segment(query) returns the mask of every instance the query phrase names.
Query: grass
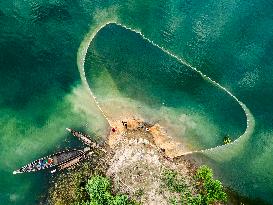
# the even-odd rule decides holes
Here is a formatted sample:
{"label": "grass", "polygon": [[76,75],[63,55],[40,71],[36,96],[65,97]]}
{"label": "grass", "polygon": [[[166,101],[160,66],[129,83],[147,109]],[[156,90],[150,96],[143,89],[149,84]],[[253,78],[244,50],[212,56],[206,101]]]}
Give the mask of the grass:
{"label": "grass", "polygon": [[218,203],[222,203],[227,201],[227,194],[223,191],[223,187],[220,181],[213,179],[213,172],[209,167],[205,166],[198,167],[198,169],[194,177],[196,185],[196,189],[195,193],[188,187],[182,177],[176,172],[172,170],[165,170],[163,174],[162,180],[164,184],[168,189],[171,193],[176,193],[180,197],[174,197],[170,199],[170,204],[175,205],[185,204],[192,205],[206,205]]}
{"label": "grass", "polygon": [[186,190],[186,185],[184,181],[181,179],[178,180],[178,173],[174,171],[170,170],[165,170],[163,174],[163,180],[170,191],[173,192],[181,193]]}

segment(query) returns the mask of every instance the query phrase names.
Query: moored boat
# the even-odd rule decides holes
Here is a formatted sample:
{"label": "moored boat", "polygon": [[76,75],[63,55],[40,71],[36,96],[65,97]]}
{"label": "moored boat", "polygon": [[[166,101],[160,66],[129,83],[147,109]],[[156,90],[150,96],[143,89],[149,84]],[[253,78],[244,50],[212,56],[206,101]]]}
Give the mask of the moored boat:
{"label": "moored boat", "polygon": [[53,168],[57,166],[60,166],[74,160],[75,161],[74,159],[79,159],[76,161],[80,161],[81,158],[84,158],[85,154],[85,152],[81,150],[66,150],[61,152],[60,152],[41,158],[32,162],[13,172],[13,174],[23,173],[28,172],[33,172],[42,170],[47,169]]}
{"label": "moored boat", "polygon": [[78,131],[76,131],[70,128],[66,128],[66,130],[70,132],[71,134],[72,132],[72,135],[76,137],[85,144],[91,147],[97,148],[99,147],[97,143],[93,142],[90,138],[92,138],[88,135]]}

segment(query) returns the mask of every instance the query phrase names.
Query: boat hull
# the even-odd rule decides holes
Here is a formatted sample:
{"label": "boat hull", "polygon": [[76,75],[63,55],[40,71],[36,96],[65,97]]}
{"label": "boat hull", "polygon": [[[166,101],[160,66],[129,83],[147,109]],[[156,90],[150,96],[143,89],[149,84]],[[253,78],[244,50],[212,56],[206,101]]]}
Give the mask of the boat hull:
{"label": "boat hull", "polygon": [[81,150],[77,150],[76,149],[72,150],[67,150],[50,155],[36,160],[28,164],[13,172],[13,174],[23,173],[28,172],[34,172],[42,170],[54,168],[54,167],[69,163],[69,162],[74,160],[75,161],[74,159],[78,159],[78,161],[85,157],[85,152]]}

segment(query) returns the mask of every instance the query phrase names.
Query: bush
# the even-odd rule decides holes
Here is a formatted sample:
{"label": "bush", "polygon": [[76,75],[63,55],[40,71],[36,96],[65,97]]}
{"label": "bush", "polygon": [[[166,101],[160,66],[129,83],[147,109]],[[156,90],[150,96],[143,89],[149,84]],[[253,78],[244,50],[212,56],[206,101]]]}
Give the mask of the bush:
{"label": "bush", "polygon": [[167,186],[170,191],[180,193],[184,191],[186,187],[186,186],[183,180],[182,179],[178,179],[178,175],[177,172],[170,170],[166,170],[163,174],[163,180]]}
{"label": "bush", "polygon": [[97,175],[95,175],[89,180],[86,186],[86,189],[90,197],[90,201],[88,202],[82,202],[81,205],[136,205],[136,203],[130,200],[128,196],[126,195],[112,195],[111,192],[111,185],[110,180],[105,177]]}
{"label": "bush", "polygon": [[123,205],[134,204],[132,203],[131,203],[128,197],[129,196],[123,195],[118,195],[114,197],[112,201],[112,205]]}
{"label": "bush", "polygon": [[223,187],[221,182],[218,180],[214,180],[212,171],[209,167],[205,166],[201,166],[197,171],[195,178],[200,182],[200,186],[202,199],[202,203],[205,204],[211,204],[217,202],[226,202],[227,200],[227,194],[223,191]]}
{"label": "bush", "polygon": [[111,185],[108,179],[104,177],[100,176],[93,176],[88,182],[86,186],[86,189],[90,197],[90,203],[93,204],[107,204],[112,200],[111,197],[110,191]]}
{"label": "bush", "polygon": [[204,205],[213,204],[217,202],[227,202],[227,195],[223,190],[223,186],[219,180],[213,180],[213,174],[212,169],[206,166],[201,166],[197,171],[194,177],[198,185],[197,187],[198,193],[193,195],[190,189],[186,185],[183,179],[179,176],[177,172],[170,170],[166,170],[163,174],[163,182],[171,192],[175,192],[180,194],[180,199],[173,198],[169,201],[174,205],[178,204],[199,205]]}
{"label": "bush", "polygon": [[212,169],[208,168],[210,167],[204,166],[200,166],[202,167],[199,167],[195,175],[195,178],[199,180],[208,180],[212,179],[213,175]]}

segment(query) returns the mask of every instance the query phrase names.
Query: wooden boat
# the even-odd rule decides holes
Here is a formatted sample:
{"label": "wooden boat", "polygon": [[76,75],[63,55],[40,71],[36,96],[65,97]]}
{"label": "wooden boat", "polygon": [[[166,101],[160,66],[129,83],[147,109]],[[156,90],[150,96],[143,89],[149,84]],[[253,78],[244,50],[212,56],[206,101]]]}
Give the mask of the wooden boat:
{"label": "wooden boat", "polygon": [[28,172],[33,172],[42,170],[46,169],[50,169],[55,167],[59,167],[62,168],[62,166],[66,164],[65,168],[69,163],[70,165],[75,164],[70,162],[78,162],[85,158],[85,151],[81,150],[77,150],[75,149],[73,150],[67,150],[56,153],[39,159],[32,162],[13,172],[13,174],[23,173]]}
{"label": "wooden boat", "polygon": [[78,131],[76,131],[70,128],[66,128],[66,130],[70,132],[71,134],[72,132],[72,135],[76,137],[85,144],[89,146],[94,148],[98,148],[99,146],[98,144],[94,142],[90,139],[91,137],[89,135],[82,133]]}
{"label": "wooden boat", "polygon": [[60,170],[67,168],[72,167],[77,164],[81,161],[92,156],[93,152],[91,148],[97,148],[104,152],[107,152],[95,142],[92,141],[90,136],[86,134],[79,132],[69,128],[65,128],[81,141],[88,146],[82,150],[77,150],[75,149],[71,150],[67,150],[56,153],[39,159],[32,162],[13,172],[13,174],[23,173],[28,172],[33,172],[42,170],[47,169],[51,169],[51,173],[55,172],[57,169]]}

